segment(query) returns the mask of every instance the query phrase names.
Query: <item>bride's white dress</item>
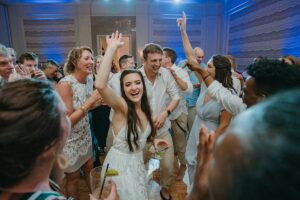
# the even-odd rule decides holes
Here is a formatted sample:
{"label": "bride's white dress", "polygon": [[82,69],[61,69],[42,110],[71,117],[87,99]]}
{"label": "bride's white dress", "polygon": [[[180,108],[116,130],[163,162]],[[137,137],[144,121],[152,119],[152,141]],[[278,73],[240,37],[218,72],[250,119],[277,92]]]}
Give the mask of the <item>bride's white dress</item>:
{"label": "bride's white dress", "polygon": [[112,180],[116,183],[119,196],[119,200],[148,200],[147,190],[146,173],[143,156],[143,149],[145,146],[148,137],[151,131],[150,125],[148,123],[146,130],[142,133],[140,130],[138,142],[139,146],[137,150],[133,142],[134,151],[130,152],[128,143],[127,142],[127,128],[125,127],[122,128],[116,136],[113,131],[114,138],[113,145],[110,149],[107,155],[103,164],[102,173],[102,178],[109,162],[109,168],[116,169],[120,175],[111,177]]}

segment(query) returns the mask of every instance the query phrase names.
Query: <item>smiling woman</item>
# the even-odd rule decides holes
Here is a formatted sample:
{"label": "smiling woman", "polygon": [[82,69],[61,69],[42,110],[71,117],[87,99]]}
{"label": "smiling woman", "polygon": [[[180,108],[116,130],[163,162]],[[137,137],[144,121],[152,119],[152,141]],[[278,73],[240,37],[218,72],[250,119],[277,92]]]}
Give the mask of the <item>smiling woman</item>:
{"label": "smiling woman", "polygon": [[[146,184],[146,172],[143,159],[143,149],[147,141],[154,139],[155,133],[151,117],[151,113],[144,81],[143,77],[140,71],[132,69],[128,69],[123,71],[120,78],[120,82],[122,97],[118,96],[111,88],[107,86],[111,63],[115,52],[119,48],[124,44],[122,41],[122,35],[117,32],[112,34],[111,38],[106,38],[108,46],[99,72],[96,77],[96,87],[106,103],[111,106],[114,111],[112,119],[112,126],[114,137],[114,142],[105,159],[103,166],[108,165],[119,172],[119,176],[112,177],[116,184],[119,196],[121,200],[129,199],[132,200],[148,199]],[[106,169],[102,168],[102,174],[104,175]]]}
{"label": "smiling woman", "polygon": [[63,150],[64,155],[66,156],[69,162],[69,167],[65,169],[66,175],[66,183],[67,195],[78,199],[78,182],[80,178],[80,168],[84,173],[88,185],[89,187],[89,173],[93,167],[92,154],[92,146],[90,128],[89,119],[87,114],[89,110],[91,110],[97,107],[101,104],[99,92],[93,90],[92,69],[94,64],[92,50],[87,47],[78,47],[70,50],[65,67],[65,73],[68,75],[60,81],[57,86],[57,90],[65,104],[71,121],[72,129],[65,146]]}

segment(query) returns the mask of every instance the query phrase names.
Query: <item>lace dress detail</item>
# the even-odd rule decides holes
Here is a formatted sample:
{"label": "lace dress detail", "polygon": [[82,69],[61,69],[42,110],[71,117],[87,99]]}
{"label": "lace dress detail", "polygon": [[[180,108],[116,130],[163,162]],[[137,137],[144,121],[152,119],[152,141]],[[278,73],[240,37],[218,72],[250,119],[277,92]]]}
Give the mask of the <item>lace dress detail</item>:
{"label": "lace dress detail", "polygon": [[143,149],[145,146],[148,137],[150,133],[150,125],[148,124],[146,129],[144,133],[139,133],[139,140],[137,141],[139,145],[139,149],[135,148],[133,152],[130,152],[126,137],[127,133],[126,127],[124,127],[120,130],[118,136],[113,133],[114,137],[114,140],[112,148],[109,151],[104,162],[102,172],[102,177],[104,177],[105,170],[105,166],[109,163],[109,168],[116,169],[120,175],[111,178],[116,184],[120,200],[148,200],[147,189],[146,171],[143,156]]}
{"label": "lace dress detail", "polygon": [[[76,125],[72,127],[71,132],[68,137],[67,141],[63,149],[63,153],[69,161],[69,165],[65,172],[69,173],[74,172],[80,168],[92,155],[92,142],[88,115],[87,115],[79,121]],[[74,110],[79,109],[92,93],[93,89],[93,81],[91,76],[88,76],[86,84],[79,83],[73,75],[69,75],[61,80],[67,82],[71,86],[73,93],[73,106]]]}

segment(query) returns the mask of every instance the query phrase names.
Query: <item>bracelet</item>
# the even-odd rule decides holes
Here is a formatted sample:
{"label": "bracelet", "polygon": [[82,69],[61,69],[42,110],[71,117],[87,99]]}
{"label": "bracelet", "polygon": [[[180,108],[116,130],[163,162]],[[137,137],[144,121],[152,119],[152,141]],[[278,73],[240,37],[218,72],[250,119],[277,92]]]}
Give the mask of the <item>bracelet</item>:
{"label": "bracelet", "polygon": [[166,109],[168,117],[169,115],[170,117],[171,111],[168,109]]}
{"label": "bracelet", "polygon": [[204,81],[211,75],[209,74],[207,75],[203,78],[203,82]]}
{"label": "bracelet", "polygon": [[85,116],[88,112],[88,110],[87,109],[83,104],[80,108],[80,109],[84,114]]}

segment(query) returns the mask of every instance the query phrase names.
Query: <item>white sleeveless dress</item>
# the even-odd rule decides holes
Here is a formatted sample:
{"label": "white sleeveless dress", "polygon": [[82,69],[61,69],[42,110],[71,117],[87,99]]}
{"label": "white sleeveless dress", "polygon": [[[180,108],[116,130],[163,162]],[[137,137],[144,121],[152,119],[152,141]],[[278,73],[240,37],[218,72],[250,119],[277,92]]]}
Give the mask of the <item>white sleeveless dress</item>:
{"label": "white sleeveless dress", "polygon": [[134,151],[132,152],[129,151],[129,146],[127,142],[127,128],[125,127],[121,128],[121,129],[117,135],[113,132],[114,139],[113,144],[108,153],[103,164],[102,173],[103,178],[106,169],[107,163],[109,163],[109,167],[118,171],[119,175],[110,178],[116,183],[119,196],[119,200],[147,200],[148,198],[147,192],[146,171],[144,163],[143,154],[143,149],[145,146],[148,137],[151,131],[149,123],[144,133],[139,133],[139,138],[137,142],[139,145],[139,149],[136,149],[134,144]]}

